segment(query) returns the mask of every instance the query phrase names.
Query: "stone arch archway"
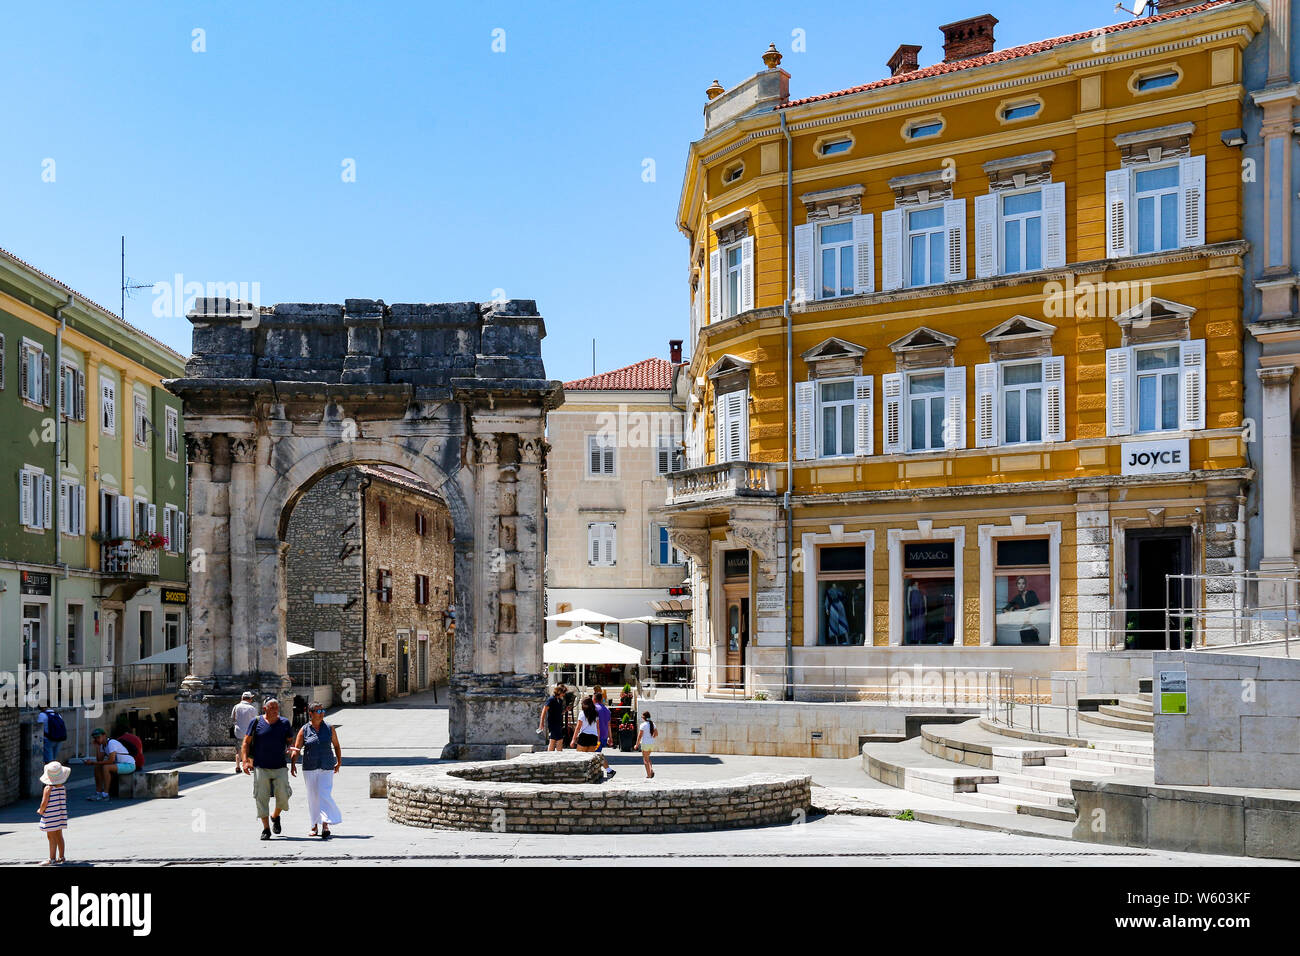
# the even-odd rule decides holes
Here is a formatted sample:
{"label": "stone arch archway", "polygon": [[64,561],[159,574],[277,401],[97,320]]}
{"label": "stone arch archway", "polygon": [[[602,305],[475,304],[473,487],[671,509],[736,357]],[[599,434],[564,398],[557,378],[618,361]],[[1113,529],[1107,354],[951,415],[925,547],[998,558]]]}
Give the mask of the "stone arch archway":
{"label": "stone arch archway", "polygon": [[258,310],[224,300],[200,300],[189,317],[194,326],[194,352],[183,378],[166,384],[183,399],[190,475],[191,600],[189,673],[180,693],[181,748],[204,756],[229,746],[228,710],[244,689],[286,695],[284,539],[288,515],[299,497],[324,474],[355,464],[390,464],[409,470],[431,485],[447,505],[453,520],[457,638],[452,669],[449,756],[504,757],[508,745],[531,743],[536,704],[542,691],[542,477],[546,412],[561,400],[559,383],[545,380],[539,351],[544,326],[530,300],[500,304],[392,305],[373,300],[350,300],[341,305],[284,305]]}

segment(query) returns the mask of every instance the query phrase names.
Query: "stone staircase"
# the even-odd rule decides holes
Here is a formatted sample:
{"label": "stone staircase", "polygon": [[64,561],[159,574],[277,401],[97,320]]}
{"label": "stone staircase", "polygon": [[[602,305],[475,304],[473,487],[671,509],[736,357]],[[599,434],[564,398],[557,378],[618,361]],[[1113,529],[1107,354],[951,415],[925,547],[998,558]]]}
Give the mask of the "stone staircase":
{"label": "stone staircase", "polygon": [[1120,774],[1153,774],[1151,695],[1134,695],[1103,706],[1094,714],[1081,712],[1078,718],[1096,717],[1079,725],[1078,736],[1005,727],[988,718],[978,718],[959,725],[924,725],[919,739],[902,744],[868,743],[863,748],[864,768],[873,778],[893,786],[943,798],[967,807],[1074,822],[1077,815],[1071,780],[1100,780]]}

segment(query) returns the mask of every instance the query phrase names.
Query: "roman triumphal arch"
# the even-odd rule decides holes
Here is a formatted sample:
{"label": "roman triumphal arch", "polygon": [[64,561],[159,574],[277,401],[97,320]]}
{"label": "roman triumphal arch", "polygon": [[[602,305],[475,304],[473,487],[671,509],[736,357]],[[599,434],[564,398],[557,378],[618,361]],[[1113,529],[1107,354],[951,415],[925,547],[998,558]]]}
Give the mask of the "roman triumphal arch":
{"label": "roman triumphal arch", "polygon": [[288,516],[297,498],[324,473],[356,463],[399,465],[425,479],[446,502],[454,522],[455,635],[447,757],[503,757],[509,744],[532,744],[543,688],[543,477],[546,414],[562,400],[560,382],[546,380],[540,350],[545,326],[532,301],[387,305],[381,300],[349,299],[343,304],[284,304],[262,309],[224,299],[199,299],[188,316],[193,325],[193,352],[183,378],[165,384],[183,400],[189,476],[191,595],[189,672],[179,694],[179,744],[191,757],[211,757],[231,746],[229,712],[244,690],[287,697],[285,535]]}

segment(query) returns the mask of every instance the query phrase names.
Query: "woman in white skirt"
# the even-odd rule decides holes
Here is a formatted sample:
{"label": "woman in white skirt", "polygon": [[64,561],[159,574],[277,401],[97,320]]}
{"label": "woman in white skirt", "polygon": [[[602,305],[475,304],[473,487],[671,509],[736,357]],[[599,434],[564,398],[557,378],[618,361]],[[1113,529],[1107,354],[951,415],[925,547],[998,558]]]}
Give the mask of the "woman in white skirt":
{"label": "woman in white skirt", "polygon": [[328,840],[331,836],[329,825],[341,822],[341,812],[332,797],[333,776],[338,772],[341,765],[341,749],[336,733],[324,721],[324,708],[319,702],[312,702],[309,707],[309,722],[300,729],[291,752],[291,774],[297,775],[296,764],[299,753],[303,755],[303,767],[311,825],[310,836],[316,836],[319,825],[321,839]]}

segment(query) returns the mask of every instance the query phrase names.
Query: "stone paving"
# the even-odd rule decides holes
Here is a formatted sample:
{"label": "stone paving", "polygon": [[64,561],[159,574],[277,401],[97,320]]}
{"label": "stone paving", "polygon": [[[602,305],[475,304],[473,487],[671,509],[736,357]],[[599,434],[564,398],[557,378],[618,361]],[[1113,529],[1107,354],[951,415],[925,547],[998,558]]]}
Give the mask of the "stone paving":
{"label": "stone paving", "polygon": [[[297,777],[282,836],[261,843],[251,793],[251,778],[234,774],[226,761],[180,764],[181,797],[173,800],[90,802],[89,768],[76,766],[69,794],[68,858],[75,864],[157,865],[166,864],[246,865],[250,863],[378,865],[464,863],[550,864],[558,860],[626,860],[648,865],[805,863],[978,866],[987,864],[1140,866],[1163,865],[1275,865],[1268,861],[1084,845],[1065,841],[853,814],[809,815],[787,825],[699,834],[564,835],[463,832],[415,829],[388,822],[386,801],[367,797],[370,771],[432,764],[447,738],[447,711],[424,696],[375,707],[340,710],[331,722],[338,728],[345,759],[334,790],[345,817],[329,843],[307,836],[305,787]],[[715,780],[757,772],[812,775],[814,807],[836,800],[870,814],[952,807],[952,803],[882,786],[865,775],[858,760],[655,754],[656,778]],[[36,801],[22,801],[0,811],[0,864],[37,863],[45,857],[45,840],[36,827]],[[643,776],[639,754],[613,754],[610,761],[620,774]]]}

